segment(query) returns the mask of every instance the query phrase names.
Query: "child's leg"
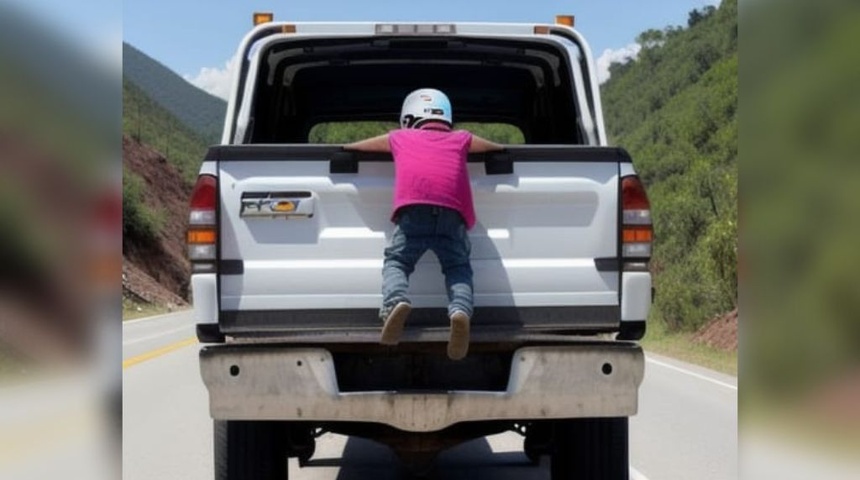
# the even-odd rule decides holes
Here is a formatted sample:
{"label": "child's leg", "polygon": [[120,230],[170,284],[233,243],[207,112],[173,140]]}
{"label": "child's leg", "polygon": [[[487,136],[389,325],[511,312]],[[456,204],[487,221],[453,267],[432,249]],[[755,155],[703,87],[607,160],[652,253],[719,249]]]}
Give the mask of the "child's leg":
{"label": "child's leg", "polygon": [[387,317],[391,310],[399,303],[410,303],[408,296],[409,277],[414,270],[415,265],[425,250],[422,246],[410,241],[404,233],[399,224],[394,230],[390,244],[384,251],[385,256],[382,273],[383,278],[382,287],[383,304],[380,315],[383,320]]}
{"label": "child's leg", "polygon": [[438,233],[433,249],[440,261],[445,279],[449,302],[448,313],[451,324],[451,329],[448,347],[448,355],[451,359],[458,360],[465,357],[468,350],[470,331],[470,320],[473,313],[473,288],[472,279],[473,273],[469,258],[471,249],[471,245],[467,235],[465,226],[458,214],[454,213],[450,221],[439,223],[445,227]]}
{"label": "child's leg", "polygon": [[[451,328],[447,350],[448,357],[455,360],[463,359],[468,351],[470,332],[470,322],[473,311],[473,300],[472,269],[466,255],[466,263],[459,262],[443,263],[443,268],[449,300],[448,313]],[[453,247],[457,250],[466,247]],[[440,259],[446,254],[441,254]]]}
{"label": "child's leg", "polygon": [[399,223],[395,228],[390,244],[385,250],[385,256],[383,268],[383,283],[382,287],[383,301],[380,316],[383,321],[383,328],[380,343],[388,345],[394,345],[398,343],[404,328],[405,322],[411,311],[411,304],[407,295],[409,277],[414,270],[415,265],[426,249],[418,239],[409,236]]}
{"label": "child's leg", "polygon": [[445,222],[445,231],[440,232],[433,247],[433,251],[439,259],[444,276],[449,303],[448,310],[449,317],[460,310],[470,318],[473,313],[473,273],[470,262],[471,244],[464,225],[458,214],[452,212],[454,220]]}
{"label": "child's leg", "polygon": [[466,263],[443,269],[449,303],[448,308],[448,315],[451,316],[457,311],[461,311],[469,317],[473,316],[473,294],[472,271],[470,264]]}

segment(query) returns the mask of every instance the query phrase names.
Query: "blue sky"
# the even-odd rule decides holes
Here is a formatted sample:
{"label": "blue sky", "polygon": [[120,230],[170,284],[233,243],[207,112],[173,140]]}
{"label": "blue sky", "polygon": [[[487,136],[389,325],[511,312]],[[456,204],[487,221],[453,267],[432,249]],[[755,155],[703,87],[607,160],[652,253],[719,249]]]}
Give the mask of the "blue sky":
{"label": "blue sky", "polygon": [[106,62],[118,72],[121,59],[123,4],[115,0],[89,0],[79,1],[57,0],[0,0],[0,6],[16,10],[32,21],[34,27],[42,32],[68,41],[79,50]]}
{"label": "blue sky", "polygon": [[595,58],[603,56],[606,64],[612,55],[619,56],[632,52],[631,45],[638,34],[649,28],[661,28],[671,25],[686,25],[688,11],[718,2],[718,0],[604,0],[584,2],[553,0],[516,1],[460,0],[437,0],[429,2],[412,2],[400,0],[285,0],[281,2],[250,0],[125,0],[122,6],[122,36],[124,40],[199,86],[211,91],[225,87],[227,67],[241,38],[251,27],[252,11],[273,11],[277,20],[308,21],[437,21],[552,22],[556,14],[575,14],[576,27],[588,40]]}

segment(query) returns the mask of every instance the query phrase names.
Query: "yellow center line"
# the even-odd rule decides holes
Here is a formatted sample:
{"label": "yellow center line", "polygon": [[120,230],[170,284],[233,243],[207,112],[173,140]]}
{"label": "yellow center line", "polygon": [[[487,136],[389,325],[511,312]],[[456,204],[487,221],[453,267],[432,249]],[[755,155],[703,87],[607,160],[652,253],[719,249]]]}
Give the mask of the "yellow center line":
{"label": "yellow center line", "polygon": [[46,454],[77,442],[82,442],[87,445],[94,443],[98,440],[98,429],[100,417],[95,416],[100,413],[93,410],[77,409],[44,419],[35,418],[31,421],[27,419],[12,425],[4,423],[0,432],[0,478],[5,478],[3,469],[13,464],[18,465],[22,464],[28,465],[27,461],[40,454],[42,459]]}
{"label": "yellow center line", "polygon": [[197,343],[198,341],[196,337],[193,337],[177,342],[143,354],[129,358],[123,361],[123,369],[126,369],[132,366],[185,347]]}

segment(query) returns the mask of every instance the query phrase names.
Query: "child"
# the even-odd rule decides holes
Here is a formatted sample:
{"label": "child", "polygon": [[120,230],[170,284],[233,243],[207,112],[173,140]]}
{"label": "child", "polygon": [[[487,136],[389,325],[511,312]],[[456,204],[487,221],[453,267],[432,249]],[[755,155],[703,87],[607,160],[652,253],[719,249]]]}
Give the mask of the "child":
{"label": "child", "polygon": [[345,149],[362,151],[391,152],[395,163],[394,201],[392,219],[396,225],[390,242],[384,253],[381,319],[384,323],[381,338],[381,344],[392,345],[397,344],[412,306],[407,295],[408,279],[420,257],[429,249],[437,255],[444,273],[449,302],[448,311],[451,328],[447,352],[450,359],[459,360],[466,356],[469,343],[469,324],[473,311],[472,271],[469,258],[471,247],[467,232],[476,222],[466,161],[468,153],[501,150],[502,146],[461,130],[452,131],[452,108],[449,100],[443,92],[433,89],[418,89],[404,99],[400,119],[401,128],[384,135],[345,145]]}

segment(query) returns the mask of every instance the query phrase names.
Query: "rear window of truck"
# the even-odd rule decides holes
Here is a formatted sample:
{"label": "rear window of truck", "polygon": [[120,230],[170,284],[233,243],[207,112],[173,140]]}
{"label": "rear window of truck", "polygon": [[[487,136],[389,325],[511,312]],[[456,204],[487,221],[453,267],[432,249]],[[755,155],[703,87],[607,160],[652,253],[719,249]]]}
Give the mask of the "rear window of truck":
{"label": "rear window of truck", "polygon": [[[315,144],[339,144],[348,143],[387,133],[400,127],[395,122],[357,121],[355,122],[330,122],[320,123],[311,128],[308,137],[308,143]],[[460,122],[453,125],[455,129],[467,130],[481,137],[501,144],[516,145],[525,143],[525,138],[521,130],[517,126],[501,123]]]}

